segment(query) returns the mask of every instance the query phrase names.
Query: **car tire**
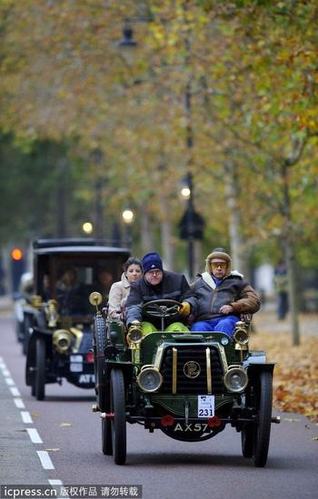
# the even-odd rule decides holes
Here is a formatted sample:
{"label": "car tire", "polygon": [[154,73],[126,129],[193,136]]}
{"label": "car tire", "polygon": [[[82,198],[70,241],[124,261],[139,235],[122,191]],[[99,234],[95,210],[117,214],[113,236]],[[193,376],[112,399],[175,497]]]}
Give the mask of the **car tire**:
{"label": "car tire", "polygon": [[105,363],[105,355],[104,355],[106,344],[106,330],[105,321],[102,316],[95,316],[94,326],[95,358],[94,362],[95,378],[95,385],[98,405],[101,411],[109,411],[109,383],[106,382],[105,377],[105,373],[104,369]]}
{"label": "car tire", "polygon": [[33,321],[31,316],[27,314],[24,316],[23,329],[22,349],[23,354],[27,356],[28,351],[28,347],[31,334],[30,331],[30,327],[31,329],[33,325]]}
{"label": "car tire", "polygon": [[37,400],[43,400],[45,396],[45,371],[46,349],[45,340],[42,338],[37,338],[36,343],[36,359],[34,383],[34,388],[35,396]]}
{"label": "car tire", "polygon": [[113,455],[112,440],[112,433],[111,422],[109,418],[102,418],[102,448],[103,454],[108,455]]}
{"label": "car tire", "polygon": [[111,372],[111,410],[113,417],[111,421],[113,454],[115,463],[119,465],[125,464],[126,458],[126,418],[125,395],[125,389],[124,378],[122,370],[114,368]]}
{"label": "car tire", "polygon": [[254,463],[256,467],[263,467],[266,465],[268,453],[271,427],[272,407],[272,372],[265,371],[260,373],[258,386],[259,392],[257,397],[258,401],[257,421],[255,430],[254,449]]}
{"label": "car tire", "polygon": [[241,430],[241,439],[242,453],[243,457],[248,458],[252,458],[253,456],[254,444],[254,435],[255,433],[253,424],[247,424],[247,426]]}

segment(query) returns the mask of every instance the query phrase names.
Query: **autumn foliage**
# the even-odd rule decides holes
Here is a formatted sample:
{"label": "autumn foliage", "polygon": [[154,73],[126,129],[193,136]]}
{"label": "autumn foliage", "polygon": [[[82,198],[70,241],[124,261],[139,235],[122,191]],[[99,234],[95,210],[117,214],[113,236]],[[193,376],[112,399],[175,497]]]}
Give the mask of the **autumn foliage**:
{"label": "autumn foliage", "polygon": [[[262,320],[259,318],[257,333],[252,335],[250,347],[256,350],[264,350],[267,355],[267,360],[275,363],[273,391],[273,395],[274,407],[280,411],[297,413],[305,415],[313,421],[318,422],[318,360],[317,356],[318,348],[318,336],[308,334],[304,333],[300,347],[291,346],[291,337],[289,333],[279,331],[281,330],[278,322],[273,333],[267,330],[266,325],[261,326]],[[318,319],[315,315],[316,320],[311,322],[318,324]],[[302,316],[301,319],[306,320]]]}

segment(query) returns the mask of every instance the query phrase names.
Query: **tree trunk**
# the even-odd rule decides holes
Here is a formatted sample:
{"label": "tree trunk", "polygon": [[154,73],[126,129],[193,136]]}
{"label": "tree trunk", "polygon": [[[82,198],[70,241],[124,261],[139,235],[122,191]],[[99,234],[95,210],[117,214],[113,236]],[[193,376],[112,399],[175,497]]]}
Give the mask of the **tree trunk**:
{"label": "tree trunk", "polygon": [[153,235],[150,229],[150,223],[149,214],[145,209],[144,207],[141,207],[140,211],[141,221],[141,249],[143,254],[154,250]]}
{"label": "tree trunk", "polygon": [[172,235],[172,229],[171,222],[166,219],[161,222],[161,234],[162,254],[162,258],[165,264],[166,270],[173,270],[173,248],[171,243]]}
{"label": "tree trunk", "polygon": [[298,307],[296,285],[296,272],[295,257],[294,240],[292,231],[292,227],[291,204],[289,188],[289,165],[287,161],[283,161],[281,168],[281,175],[283,183],[283,214],[284,218],[283,241],[285,253],[288,281],[288,295],[291,324],[293,345],[298,346],[300,343],[300,336],[298,316]]}
{"label": "tree trunk", "polygon": [[295,255],[293,245],[288,242],[288,239],[285,244],[285,252],[286,262],[288,281],[288,292],[289,302],[290,318],[292,331],[292,335],[293,345],[296,346],[300,345],[300,334],[298,316],[298,305],[296,285],[296,268]]}
{"label": "tree trunk", "polygon": [[238,201],[240,194],[238,171],[238,166],[231,160],[226,163],[225,168],[226,190],[226,198],[229,211],[229,230],[232,264],[232,268],[242,273],[247,280],[250,280],[247,253],[243,240],[241,232],[241,215]]}

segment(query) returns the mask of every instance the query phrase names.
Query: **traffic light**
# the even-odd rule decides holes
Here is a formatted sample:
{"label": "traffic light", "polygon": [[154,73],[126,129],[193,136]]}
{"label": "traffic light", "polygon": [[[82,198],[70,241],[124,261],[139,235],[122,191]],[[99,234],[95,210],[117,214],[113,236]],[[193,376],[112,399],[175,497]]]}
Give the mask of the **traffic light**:
{"label": "traffic light", "polygon": [[15,247],[10,251],[11,263],[10,261],[11,267],[11,276],[12,290],[13,294],[18,293],[19,289],[20,279],[25,270],[25,257],[23,249],[19,247]]}

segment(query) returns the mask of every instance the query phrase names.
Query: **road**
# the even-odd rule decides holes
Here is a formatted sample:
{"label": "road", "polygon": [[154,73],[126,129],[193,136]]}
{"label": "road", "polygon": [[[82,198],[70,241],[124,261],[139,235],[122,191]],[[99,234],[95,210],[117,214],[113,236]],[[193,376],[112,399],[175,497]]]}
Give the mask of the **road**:
{"label": "road", "polygon": [[150,434],[138,425],[128,425],[128,448],[127,465],[115,466],[111,458],[101,453],[100,424],[99,416],[90,410],[94,400],[94,392],[80,389],[66,383],[62,385],[47,385],[45,402],[36,401],[24,383],[25,358],[15,337],[14,323],[9,313],[1,313],[0,320],[1,341],[0,350],[0,396],[1,402],[0,457],[1,461],[0,484],[48,484],[50,480],[59,480],[65,485],[114,485],[113,494],[118,494],[119,485],[142,485],[142,499],[173,499],[177,498],[226,499],[234,495],[236,499],[247,499],[251,497],[261,499],[280,499],[285,496],[291,499],[316,498],[318,485],[317,461],[318,455],[318,427],[301,416],[293,414],[281,414],[282,421],[281,425],[273,425],[268,463],[264,469],[254,467],[251,461],[243,458],[241,454],[240,436],[230,427],[214,438],[202,443],[185,443],[172,440],[159,431]]}

